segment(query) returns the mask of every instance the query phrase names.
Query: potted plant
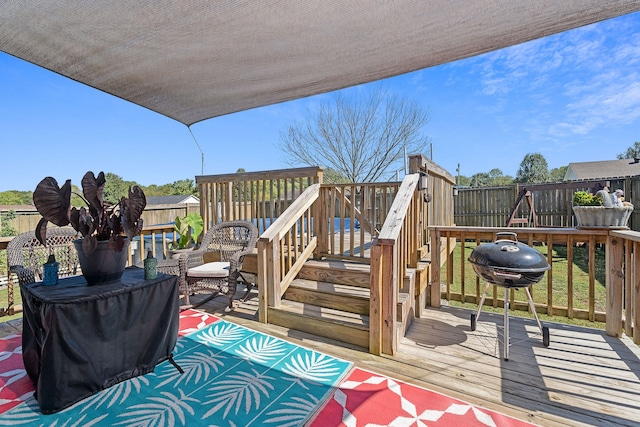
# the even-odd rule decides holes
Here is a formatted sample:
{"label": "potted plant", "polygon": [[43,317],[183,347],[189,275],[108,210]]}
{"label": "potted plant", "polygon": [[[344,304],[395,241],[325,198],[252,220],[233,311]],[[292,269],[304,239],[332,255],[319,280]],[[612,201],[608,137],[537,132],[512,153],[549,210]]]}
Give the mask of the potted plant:
{"label": "potted plant", "polygon": [[121,276],[126,263],[129,241],[141,232],[143,224],[141,216],[146,204],[146,198],[141,188],[137,186],[130,187],[128,197],[122,197],[115,205],[105,202],[103,197],[106,180],[103,171],[96,178],[93,172],[87,172],[81,180],[83,195],[78,194],[88,206],[79,208],[71,206],[71,180],[67,180],[63,186],[59,187],[57,181],[51,177],[44,178],[37,186],[33,194],[34,205],[42,217],[35,231],[36,238],[41,244],[46,245],[46,232],[48,221],[60,227],[70,225],[83,237],[74,241],[83,275],[89,285],[117,281]]}
{"label": "potted plant", "polygon": [[623,190],[617,190],[613,193],[609,193],[607,189],[603,189],[594,194],[589,193],[585,191],[576,191],[573,196],[573,210],[576,217],[577,224],[579,228],[627,228],[628,221],[634,208],[632,204],[623,201]]}
{"label": "potted plant", "polygon": [[168,246],[169,251],[168,258],[172,258],[177,255],[186,250],[191,250],[197,246],[198,239],[204,228],[204,221],[199,213],[192,212],[183,217],[176,216],[174,224],[174,232],[179,235],[179,239],[175,242],[171,242]]}

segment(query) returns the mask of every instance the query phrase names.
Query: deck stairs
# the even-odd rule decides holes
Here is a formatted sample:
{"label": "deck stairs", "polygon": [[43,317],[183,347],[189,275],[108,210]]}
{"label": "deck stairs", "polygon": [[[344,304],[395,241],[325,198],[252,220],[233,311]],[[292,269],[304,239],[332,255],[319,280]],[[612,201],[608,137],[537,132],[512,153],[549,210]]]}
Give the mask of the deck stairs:
{"label": "deck stairs", "polygon": [[[282,297],[280,307],[268,309],[268,323],[329,338],[364,348],[369,348],[370,264],[339,260],[308,260]],[[411,271],[404,281],[397,305],[397,333],[403,336],[414,316],[415,275]]]}

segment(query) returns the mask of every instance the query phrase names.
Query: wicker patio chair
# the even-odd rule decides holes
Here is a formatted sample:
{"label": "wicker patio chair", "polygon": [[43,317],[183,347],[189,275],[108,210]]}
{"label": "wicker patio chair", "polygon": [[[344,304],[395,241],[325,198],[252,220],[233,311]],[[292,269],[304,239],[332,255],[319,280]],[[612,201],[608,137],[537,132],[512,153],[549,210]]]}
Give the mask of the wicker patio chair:
{"label": "wicker patio chair", "polygon": [[[242,299],[246,297],[256,281],[242,276],[241,271],[245,255],[252,253],[255,248],[259,233],[255,225],[246,221],[228,221],[216,224],[206,232],[198,249],[181,254],[178,260],[180,288],[185,300],[185,305],[181,308],[195,308],[209,301],[219,295],[226,295],[229,301],[226,311],[233,310],[233,298],[235,294],[238,282],[247,284],[247,291]],[[158,267],[161,271],[167,272],[171,270],[175,271],[175,260],[166,260],[159,262]],[[190,301],[190,297],[196,294],[208,294],[208,296],[193,306]],[[210,262],[204,262],[210,256],[217,260]]]}
{"label": "wicker patio chair", "polygon": [[78,238],[77,232],[71,227],[53,227],[47,229],[46,236],[47,247],[41,245],[35,236],[34,231],[24,232],[13,238],[7,245],[7,260],[10,273],[16,273],[20,286],[42,280],[43,276],[43,264],[47,261],[50,254],[55,255],[56,260],[59,264],[59,277],[73,276],[80,273],[77,253],[72,241]]}

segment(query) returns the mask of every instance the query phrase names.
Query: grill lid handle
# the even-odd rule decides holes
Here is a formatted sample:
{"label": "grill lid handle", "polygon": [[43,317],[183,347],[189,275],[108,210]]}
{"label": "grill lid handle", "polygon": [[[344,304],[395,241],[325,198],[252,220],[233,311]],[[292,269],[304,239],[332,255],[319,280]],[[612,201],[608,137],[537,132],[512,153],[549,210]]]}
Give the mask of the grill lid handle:
{"label": "grill lid handle", "polygon": [[513,232],[497,232],[496,235],[496,241],[504,240],[508,240],[517,242],[517,233]]}

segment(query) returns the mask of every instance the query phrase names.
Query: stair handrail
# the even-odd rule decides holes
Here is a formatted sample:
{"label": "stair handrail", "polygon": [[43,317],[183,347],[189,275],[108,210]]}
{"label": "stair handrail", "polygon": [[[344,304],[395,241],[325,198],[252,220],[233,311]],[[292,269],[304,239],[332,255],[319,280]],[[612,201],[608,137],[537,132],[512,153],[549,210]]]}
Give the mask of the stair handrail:
{"label": "stair handrail", "polygon": [[396,327],[396,317],[398,297],[402,282],[407,270],[409,255],[417,251],[418,220],[416,221],[422,200],[418,186],[421,174],[416,173],[406,175],[394,200],[388,215],[377,238],[371,248],[371,272],[370,280],[371,286],[370,309],[370,352],[379,355],[383,353],[393,355],[397,350]]}
{"label": "stair handrail", "polygon": [[312,212],[315,202],[319,199],[320,191],[320,184],[312,184],[282,213],[260,237],[257,244],[258,252],[258,278],[259,322],[267,323],[268,307],[278,307],[282,296],[306,261],[311,257],[317,245],[317,232],[314,228],[319,226],[320,220],[313,221],[314,216]]}

